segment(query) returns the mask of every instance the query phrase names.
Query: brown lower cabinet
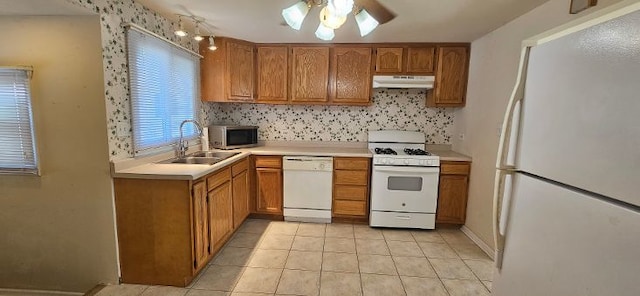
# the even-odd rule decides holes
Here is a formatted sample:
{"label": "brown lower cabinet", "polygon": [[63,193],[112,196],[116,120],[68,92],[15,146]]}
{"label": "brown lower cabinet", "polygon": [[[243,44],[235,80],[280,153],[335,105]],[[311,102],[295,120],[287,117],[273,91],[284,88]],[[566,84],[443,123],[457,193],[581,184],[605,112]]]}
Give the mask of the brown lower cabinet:
{"label": "brown lower cabinet", "polygon": [[256,188],[256,212],[259,214],[264,214],[278,216],[283,216],[283,183],[282,160],[282,156],[255,156]]}
{"label": "brown lower cabinet", "polygon": [[468,189],[470,169],[471,162],[442,161],[440,167],[439,192],[436,216],[436,222],[446,224],[457,224],[461,225],[465,223],[468,194]]}
{"label": "brown lower cabinet", "polygon": [[247,216],[249,211],[249,188],[248,159],[246,158],[197,180],[162,180],[114,178],[114,184],[119,250],[122,282],[134,284],[187,286],[219,250]]}
{"label": "brown lower cabinet", "polygon": [[370,158],[344,157],[334,157],[333,192],[332,217],[337,221],[368,222],[369,207]]}

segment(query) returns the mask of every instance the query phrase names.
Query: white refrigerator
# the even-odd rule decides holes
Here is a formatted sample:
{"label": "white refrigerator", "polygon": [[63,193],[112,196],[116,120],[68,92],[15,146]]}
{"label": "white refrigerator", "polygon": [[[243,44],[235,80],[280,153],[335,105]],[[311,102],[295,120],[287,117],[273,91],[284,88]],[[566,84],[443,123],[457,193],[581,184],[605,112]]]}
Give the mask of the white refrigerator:
{"label": "white refrigerator", "polygon": [[498,156],[494,204],[494,236],[496,248],[493,295],[502,296],[640,295],[640,10],[640,4],[627,1],[594,14],[587,20],[577,20],[569,27],[558,28],[524,43],[518,81],[506,113]]}

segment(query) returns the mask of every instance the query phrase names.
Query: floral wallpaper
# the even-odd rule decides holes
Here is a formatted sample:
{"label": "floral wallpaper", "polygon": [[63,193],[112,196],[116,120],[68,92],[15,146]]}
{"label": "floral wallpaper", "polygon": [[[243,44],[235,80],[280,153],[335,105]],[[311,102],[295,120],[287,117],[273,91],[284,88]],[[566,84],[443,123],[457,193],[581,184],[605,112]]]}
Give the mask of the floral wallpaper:
{"label": "floral wallpaper", "polygon": [[425,108],[425,90],[404,90],[390,89],[388,90],[376,90],[373,94],[373,105],[364,107],[342,106],[298,106],[246,104],[211,104],[212,123],[228,123],[259,126],[259,139],[271,141],[352,141],[367,142],[367,130],[395,129],[425,132],[428,144],[450,144],[453,131],[454,110],[442,108]]}
{"label": "floral wallpaper", "polygon": [[[134,23],[170,40],[181,44],[187,48],[197,50],[197,43],[190,38],[181,39],[173,34],[174,24],[162,16],[153,11],[146,8],[132,0],[65,0],[71,3],[88,9],[100,15],[102,42],[102,48],[105,85],[105,97],[108,123],[107,123],[109,142],[110,159],[124,158],[133,156],[128,79],[128,68],[126,52],[126,37],[124,23]],[[200,115],[200,122],[208,122],[210,117],[209,108],[201,108]],[[128,132],[118,135],[118,127]]]}
{"label": "floral wallpaper", "polygon": [[[366,130],[399,129],[425,132],[428,143],[439,144],[449,144],[451,140],[454,111],[440,108],[433,109],[424,107],[425,95],[424,91],[412,90],[377,90],[373,96],[373,105],[365,107],[330,106],[290,106],[274,105],[202,103],[200,107],[200,121],[204,123],[230,123],[260,126],[260,140],[339,141],[366,141]],[[88,9],[100,15],[106,103],[108,136],[110,159],[133,157],[130,108],[128,82],[128,68],[126,56],[126,37],[124,23],[135,23],[157,34],[191,49],[197,50],[197,43],[188,38],[180,39],[173,34],[174,24],[159,14],[146,8],[132,0],[65,0],[71,3]],[[118,134],[118,129],[126,132]]]}

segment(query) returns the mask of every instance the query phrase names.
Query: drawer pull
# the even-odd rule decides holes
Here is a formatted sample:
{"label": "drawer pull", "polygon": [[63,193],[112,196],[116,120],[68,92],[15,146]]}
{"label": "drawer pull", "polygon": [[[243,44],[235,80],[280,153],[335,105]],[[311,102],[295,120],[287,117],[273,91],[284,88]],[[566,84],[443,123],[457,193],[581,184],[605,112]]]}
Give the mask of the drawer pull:
{"label": "drawer pull", "polygon": [[409,216],[396,216],[397,219],[406,220],[411,220],[411,217]]}

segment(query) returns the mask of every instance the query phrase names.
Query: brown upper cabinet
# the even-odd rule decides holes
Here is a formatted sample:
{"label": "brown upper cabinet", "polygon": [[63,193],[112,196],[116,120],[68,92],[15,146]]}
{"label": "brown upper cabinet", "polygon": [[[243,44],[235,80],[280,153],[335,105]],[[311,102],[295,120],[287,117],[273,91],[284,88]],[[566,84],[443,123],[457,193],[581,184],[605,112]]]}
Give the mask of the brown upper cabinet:
{"label": "brown upper cabinet", "polygon": [[206,42],[202,42],[200,46],[200,52],[204,57],[201,62],[201,92],[203,101],[221,102],[234,101],[249,101],[253,100],[254,90],[254,45],[248,42],[229,38],[217,38],[218,49],[214,51],[208,50]]}
{"label": "brown upper cabinet", "polygon": [[433,73],[434,69],[435,47],[408,47],[407,50],[407,55],[406,72],[412,74]]}
{"label": "brown upper cabinet", "polygon": [[291,102],[296,103],[323,103],[328,101],[328,83],[329,71],[330,51],[329,47],[293,47],[291,58]]}
{"label": "brown upper cabinet", "polygon": [[398,74],[403,72],[403,48],[377,48],[376,53],[376,65],[375,69],[376,73]]}
{"label": "brown upper cabinet", "polygon": [[288,50],[287,46],[257,46],[257,97],[256,102],[267,103],[286,103],[288,100]]}
{"label": "brown upper cabinet", "polygon": [[383,75],[398,74],[406,74],[410,75],[423,74],[433,74],[435,61],[435,46],[429,45],[411,45],[404,47],[380,47],[376,48],[376,54],[375,73]]}
{"label": "brown upper cabinet", "polygon": [[371,73],[372,49],[362,47],[356,48],[338,47],[333,50],[332,59],[332,73],[331,77],[332,81],[331,95],[330,95],[332,103],[349,104],[368,104],[370,101],[371,83],[372,85]]}
{"label": "brown upper cabinet", "polygon": [[371,105],[372,75],[435,75],[434,89],[427,93],[426,106],[431,107],[461,107],[465,106],[469,59],[469,45],[464,43],[411,43],[314,45],[310,44],[256,44],[231,38],[219,37],[218,42],[218,50],[209,52],[206,41],[201,44],[200,51],[204,57],[201,62],[201,92],[203,101],[281,104],[352,105]]}
{"label": "brown upper cabinet", "polygon": [[469,46],[439,46],[437,49],[437,67],[435,77],[436,80],[433,91],[430,91],[427,97],[427,106],[432,107],[464,107],[466,100],[466,94],[468,75]]}

